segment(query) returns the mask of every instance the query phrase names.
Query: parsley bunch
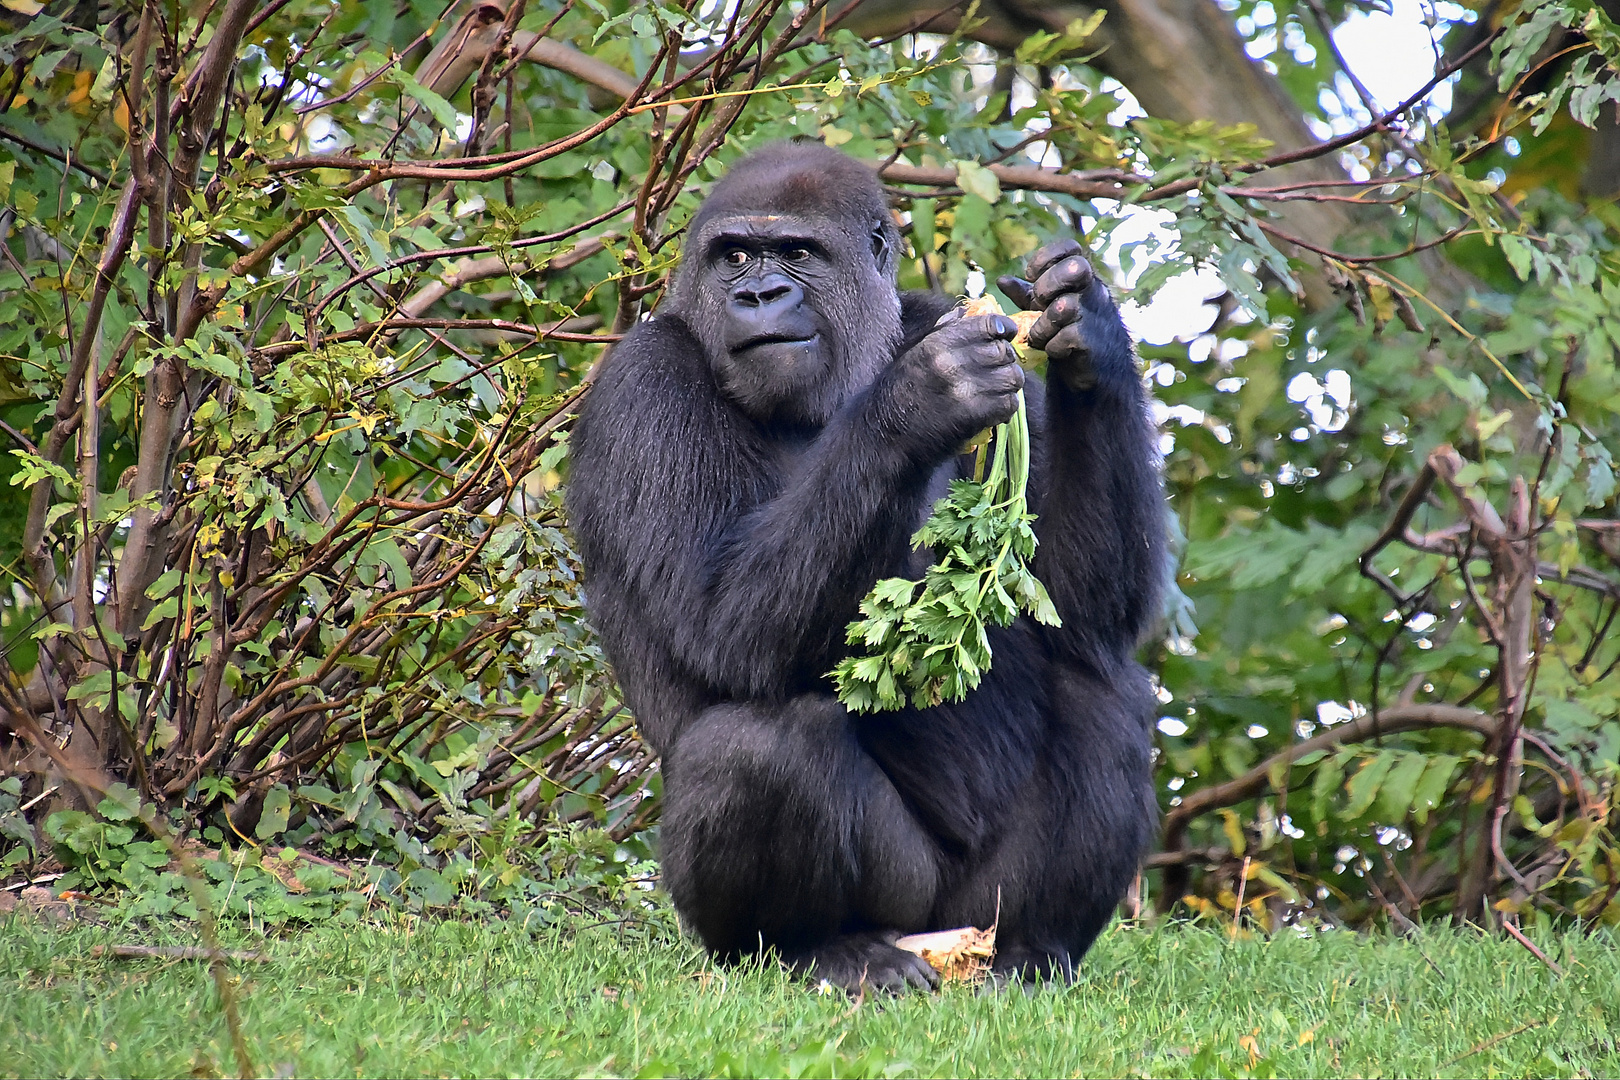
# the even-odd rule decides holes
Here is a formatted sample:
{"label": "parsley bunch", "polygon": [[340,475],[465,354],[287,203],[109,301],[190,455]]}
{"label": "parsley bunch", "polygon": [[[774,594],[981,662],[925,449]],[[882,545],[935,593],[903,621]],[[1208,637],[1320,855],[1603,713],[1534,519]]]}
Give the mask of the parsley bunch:
{"label": "parsley bunch", "polygon": [[992,654],[986,627],[1009,625],[1021,610],[1050,627],[1061,623],[1045,588],[1027,567],[1037,543],[1026,501],[1030,445],[1025,401],[1021,390],[1015,415],[995,429],[989,474],[982,481],[957,479],[912,540],[914,548],[930,547],[939,555],[921,583],[896,577],[878,581],[859,607],[863,617],[848,624],[846,641],[865,648],[865,654],[845,658],[832,671],[840,701],[853,712],[893,711],[909,703],[918,708],[964,699],[990,667]]}

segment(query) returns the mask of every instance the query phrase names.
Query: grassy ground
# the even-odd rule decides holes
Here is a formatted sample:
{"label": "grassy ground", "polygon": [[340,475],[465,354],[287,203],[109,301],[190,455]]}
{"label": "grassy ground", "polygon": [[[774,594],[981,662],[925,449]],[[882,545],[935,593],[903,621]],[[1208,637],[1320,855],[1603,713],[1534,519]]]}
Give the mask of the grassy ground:
{"label": "grassy ground", "polygon": [[[236,964],[243,1026],[256,1070],[274,1075],[878,1075],[1041,1076],[1620,1075],[1620,943],[1610,937],[1545,939],[1540,943],[1568,972],[1561,979],[1517,944],[1435,929],[1412,942],[1335,933],[1232,941],[1220,933],[1183,926],[1111,929],[1088,957],[1080,983],[1064,990],[979,994],[958,985],[939,995],[850,1002],[837,995],[818,995],[774,969],[717,970],[685,941],[619,924],[532,934],[508,927],[412,921],[392,926],[329,924],[271,939],[231,929],[227,946],[263,948],[270,961]],[[190,925],[49,927],[31,917],[0,922],[0,1075],[213,1075],[236,1067],[207,967],[194,961],[126,960],[91,953],[98,944],[195,944]]]}

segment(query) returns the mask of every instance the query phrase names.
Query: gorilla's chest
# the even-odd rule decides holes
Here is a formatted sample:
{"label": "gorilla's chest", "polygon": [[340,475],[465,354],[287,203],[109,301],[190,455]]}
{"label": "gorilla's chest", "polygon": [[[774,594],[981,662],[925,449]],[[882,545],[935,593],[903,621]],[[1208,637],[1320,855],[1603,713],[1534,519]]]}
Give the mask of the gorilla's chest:
{"label": "gorilla's chest", "polygon": [[[956,461],[951,460],[940,466],[929,479],[924,497],[912,529],[920,529],[931,513],[936,502],[948,494],[950,482],[959,477]],[[915,579],[921,579],[934,561],[934,553],[927,549],[912,549],[906,559],[905,576]]]}

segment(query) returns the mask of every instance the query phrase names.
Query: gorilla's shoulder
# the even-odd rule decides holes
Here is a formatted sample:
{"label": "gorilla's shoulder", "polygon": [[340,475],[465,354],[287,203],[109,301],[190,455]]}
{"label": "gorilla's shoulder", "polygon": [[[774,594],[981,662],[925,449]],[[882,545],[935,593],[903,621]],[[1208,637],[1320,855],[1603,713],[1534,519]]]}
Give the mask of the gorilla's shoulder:
{"label": "gorilla's shoulder", "polygon": [[594,393],[611,387],[615,394],[661,386],[712,383],[712,377],[701,343],[685,321],[676,315],[659,314],[636,324],[614,348],[600,372]]}

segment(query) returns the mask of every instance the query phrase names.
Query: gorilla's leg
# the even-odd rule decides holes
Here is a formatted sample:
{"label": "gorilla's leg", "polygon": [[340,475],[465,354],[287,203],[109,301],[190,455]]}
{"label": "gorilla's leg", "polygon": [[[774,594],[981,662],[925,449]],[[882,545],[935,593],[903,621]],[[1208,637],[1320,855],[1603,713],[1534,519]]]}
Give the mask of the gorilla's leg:
{"label": "gorilla's leg", "polygon": [[1073,979],[1075,966],[1115,913],[1152,839],[1158,815],[1152,784],[1149,729],[1154,703],[1146,676],[1132,664],[1132,671],[1098,679],[1067,668],[1053,672],[1047,741],[1036,770],[1010,802],[995,841],[977,864],[943,898],[932,920],[938,926],[987,925],[1000,913],[995,971],[1027,981],[1067,981]]}
{"label": "gorilla's leg", "polygon": [[893,989],[937,985],[937,976],[925,961],[892,945],[901,932],[925,927],[936,894],[939,872],[936,845],[915,821],[886,776],[854,740],[847,712],[830,698],[804,696],[780,705],[731,705],[708,709],[682,733],[666,754],[662,854],[664,880],[681,913],[713,952],[730,959],[770,946],[796,968],[850,989],[862,983]]}

